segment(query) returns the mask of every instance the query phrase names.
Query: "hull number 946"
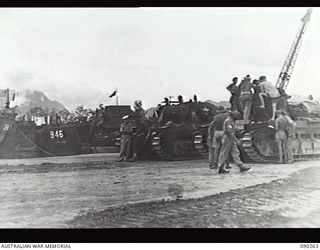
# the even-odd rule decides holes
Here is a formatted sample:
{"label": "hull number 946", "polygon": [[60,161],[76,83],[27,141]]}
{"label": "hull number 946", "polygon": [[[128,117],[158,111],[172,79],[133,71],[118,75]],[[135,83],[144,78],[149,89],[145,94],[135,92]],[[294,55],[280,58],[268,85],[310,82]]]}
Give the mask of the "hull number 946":
{"label": "hull number 946", "polygon": [[64,131],[62,130],[56,130],[54,131],[50,131],[50,137],[51,139],[60,138],[64,138],[65,136]]}

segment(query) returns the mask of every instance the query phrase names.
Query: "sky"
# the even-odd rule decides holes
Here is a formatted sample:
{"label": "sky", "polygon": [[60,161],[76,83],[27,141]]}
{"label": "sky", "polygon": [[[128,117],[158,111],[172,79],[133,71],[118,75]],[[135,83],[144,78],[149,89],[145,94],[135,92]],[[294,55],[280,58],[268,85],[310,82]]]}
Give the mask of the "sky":
{"label": "sky", "polygon": [[[241,78],[248,74],[255,78],[265,74],[269,80],[275,83],[287,55],[301,24],[300,20],[308,8],[165,8],[156,8],[0,8],[0,88],[9,88],[20,92],[24,89],[43,91],[51,99],[62,102],[67,108],[72,109],[82,104],[91,109],[101,104],[108,105],[115,104],[115,98],[107,97],[118,87],[120,104],[132,105],[135,100],[142,100],[145,108],[157,105],[166,96],[174,96],[183,95],[187,100],[197,93],[199,100],[207,100],[220,101],[229,99],[229,94],[225,88],[234,76]],[[300,52],[287,92],[293,94],[320,96],[320,45],[320,8],[313,8],[312,16],[301,47]]]}

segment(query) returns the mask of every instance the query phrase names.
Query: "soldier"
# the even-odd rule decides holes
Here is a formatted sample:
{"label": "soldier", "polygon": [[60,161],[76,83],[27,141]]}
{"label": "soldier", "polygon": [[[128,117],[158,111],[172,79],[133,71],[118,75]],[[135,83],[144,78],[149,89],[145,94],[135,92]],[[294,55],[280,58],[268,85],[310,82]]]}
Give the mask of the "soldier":
{"label": "soldier", "polygon": [[286,144],[287,142],[286,149],[287,149],[286,156],[287,161],[285,162],[290,164],[294,162],[293,151],[293,144],[295,133],[295,128],[296,124],[286,112],[287,111],[283,111],[283,114],[284,116],[287,120],[287,124],[286,129],[287,139]]}
{"label": "soldier", "polygon": [[62,122],[61,121],[61,117],[58,112],[57,114],[56,112],[56,118],[55,118],[56,120],[56,124],[61,124]]}
{"label": "soldier", "polygon": [[286,130],[288,122],[286,118],[284,116],[282,112],[283,111],[277,110],[276,113],[275,127],[276,131],[275,135],[275,139],[278,145],[279,157],[279,164],[287,162],[287,151],[288,153],[287,146],[287,137]]}
{"label": "soldier", "polygon": [[220,150],[219,159],[218,161],[219,173],[229,173],[229,169],[228,171],[225,166],[228,159],[231,156],[236,165],[239,167],[241,172],[247,171],[251,169],[251,167],[244,166],[243,163],[240,158],[240,153],[237,144],[239,144],[240,143],[236,137],[234,133],[235,133],[235,120],[240,118],[240,113],[236,111],[231,111],[228,115],[223,124],[223,129],[224,133],[222,139],[222,145]]}
{"label": "soldier", "polygon": [[135,125],[135,128],[132,137],[132,157],[129,161],[136,161],[137,159],[137,154],[139,150],[139,147],[141,147],[143,143],[143,141],[146,135],[146,122],[145,111],[142,107],[142,101],[138,100],[134,102],[134,112],[133,117]]}
{"label": "soldier", "polygon": [[136,113],[139,117],[143,117],[145,113],[145,111],[142,107],[142,101],[140,100],[136,100],[134,103],[134,109],[135,115]]}
{"label": "soldier", "polygon": [[[223,130],[223,124],[225,120],[228,116],[228,114],[223,106],[219,106],[216,112],[218,113],[214,118],[209,127],[208,139],[209,157],[209,168],[214,169],[218,168],[218,164],[219,154],[221,147],[221,141],[224,133]],[[227,160],[227,168],[229,168],[229,163]]]}
{"label": "soldier", "polygon": [[196,104],[198,102],[197,95],[194,95],[193,98],[193,100]]}
{"label": "soldier", "polygon": [[261,88],[259,80],[255,79],[254,78],[253,83],[254,94],[259,96],[259,95],[261,92]]}
{"label": "soldier", "polygon": [[253,88],[253,84],[249,75],[247,75],[241,82],[239,86],[240,94],[239,100],[243,111],[243,118],[245,122],[245,123],[249,123],[249,118],[251,110],[252,102],[252,94],[251,89]]}
{"label": "soldier", "polygon": [[217,168],[214,165],[214,150],[215,148],[213,144],[213,136],[215,131],[214,120],[210,123],[208,130],[207,144],[208,148],[208,155],[209,167],[210,169]]}
{"label": "soldier", "polygon": [[130,115],[127,115],[122,118],[123,120],[123,122],[120,127],[121,141],[120,149],[120,153],[118,161],[120,162],[124,160],[128,160],[130,156],[130,152],[131,144],[133,129],[132,125],[130,123],[130,119],[129,121]]}
{"label": "soldier", "polygon": [[230,100],[229,101],[231,105],[231,110],[234,111],[236,110],[241,111],[239,99],[240,94],[239,89],[240,88],[236,85],[239,78],[235,77],[232,79],[232,83],[226,88],[231,94]]}
{"label": "soldier", "polygon": [[170,102],[168,98],[166,97],[165,97],[163,102],[161,102],[165,104],[165,106],[169,106],[170,104]]}
{"label": "soldier", "polygon": [[52,124],[57,124],[56,119],[56,110],[53,108],[52,107],[49,113],[49,118],[50,116],[49,121],[49,123]]}
{"label": "soldier", "polygon": [[259,94],[260,100],[262,105],[260,107],[264,109],[265,108],[265,104],[264,97],[270,97],[272,102],[272,111],[273,111],[271,120],[274,120],[277,106],[277,103],[280,97],[280,95],[278,89],[270,82],[266,80],[268,79],[264,76],[262,76],[259,78],[261,89],[261,93]]}

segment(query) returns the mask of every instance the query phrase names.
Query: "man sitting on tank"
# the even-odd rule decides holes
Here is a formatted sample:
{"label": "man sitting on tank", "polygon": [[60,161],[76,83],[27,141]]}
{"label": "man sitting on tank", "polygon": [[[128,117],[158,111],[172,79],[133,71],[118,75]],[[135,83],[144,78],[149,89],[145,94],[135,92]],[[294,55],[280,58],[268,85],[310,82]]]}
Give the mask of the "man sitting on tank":
{"label": "man sitting on tank", "polygon": [[180,95],[178,97],[178,102],[179,104],[183,104],[184,100],[183,102],[183,97],[184,96]]}
{"label": "man sitting on tank", "polygon": [[261,89],[261,93],[259,94],[260,100],[262,105],[260,107],[264,109],[265,109],[265,102],[264,98],[271,98],[272,104],[272,116],[271,120],[274,120],[278,101],[280,96],[278,89],[269,81],[268,82],[266,76],[261,76],[259,79]]}

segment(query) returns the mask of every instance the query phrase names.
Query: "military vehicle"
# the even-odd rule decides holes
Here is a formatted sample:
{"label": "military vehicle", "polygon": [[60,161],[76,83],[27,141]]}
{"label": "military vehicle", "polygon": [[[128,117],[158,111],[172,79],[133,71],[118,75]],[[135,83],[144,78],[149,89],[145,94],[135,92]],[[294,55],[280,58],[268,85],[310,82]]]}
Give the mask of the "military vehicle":
{"label": "military vehicle", "polygon": [[198,131],[207,130],[210,122],[216,113],[217,106],[204,102],[185,102],[181,103],[174,101],[169,101],[166,105],[158,106],[157,114],[158,119],[152,121],[148,121],[147,127],[143,135],[143,139],[139,141],[139,145],[138,155],[140,159],[176,160],[181,160],[202,158],[202,156],[195,148],[193,142],[194,134]]}
{"label": "military vehicle", "polygon": [[[295,158],[302,158],[319,157],[320,149],[320,104],[316,102],[312,101],[303,102],[299,104],[293,104],[288,101],[289,97],[285,92],[294,68],[295,63],[297,59],[299,49],[309,21],[312,10],[310,8],[302,19],[302,25],[285,61],[278,79],[276,85],[281,96],[278,101],[278,109],[285,110],[292,117],[296,124],[296,130],[295,139],[293,145],[293,149]],[[261,104],[257,95],[254,93],[251,116],[251,123],[245,125],[243,121],[238,121],[236,124],[237,131],[236,135],[241,141],[240,149],[243,160],[248,162],[267,163],[278,162],[278,148],[275,142],[275,129],[271,120],[272,116],[271,98],[266,98],[266,109],[258,108]],[[195,136],[194,141],[195,147],[203,156],[207,156],[207,148],[206,143],[207,131],[199,131]]]}
{"label": "military vehicle", "polygon": [[16,120],[17,113],[15,108],[10,108],[9,90],[6,90],[6,106],[0,110],[0,158],[21,158],[40,157],[83,154],[89,153],[110,152],[118,152],[118,148],[114,146],[117,137],[119,133],[119,129],[123,115],[133,113],[129,105],[122,105],[106,106],[101,114],[90,121],[84,121],[60,123],[61,122],[50,124],[50,119],[42,119],[48,122],[38,126],[35,121],[27,120]]}

